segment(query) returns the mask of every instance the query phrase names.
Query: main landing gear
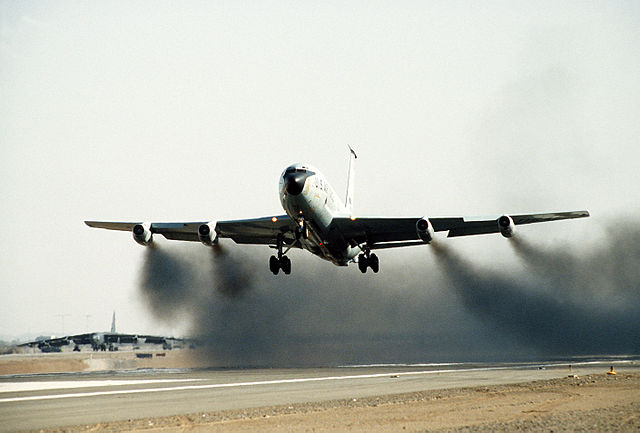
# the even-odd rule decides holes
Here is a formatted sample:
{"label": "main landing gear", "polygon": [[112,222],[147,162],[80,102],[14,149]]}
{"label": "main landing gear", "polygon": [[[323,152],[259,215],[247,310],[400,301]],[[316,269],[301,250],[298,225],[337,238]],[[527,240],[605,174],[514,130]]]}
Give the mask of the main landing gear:
{"label": "main landing gear", "polygon": [[363,274],[367,272],[367,268],[371,268],[374,273],[378,273],[379,269],[379,259],[375,254],[371,254],[369,250],[366,250],[364,253],[359,255],[358,260],[358,268]]}
{"label": "main landing gear", "polygon": [[275,256],[271,256],[269,262],[269,267],[271,271],[274,275],[278,274],[281,268],[286,275],[290,274],[291,270],[291,261],[287,256],[283,256],[279,258]]}
{"label": "main landing gear", "polygon": [[278,234],[277,243],[277,249],[278,251],[277,256],[271,256],[269,260],[269,268],[271,272],[275,275],[279,274],[280,268],[288,276],[291,272],[291,261],[288,257],[283,254],[283,236]]}

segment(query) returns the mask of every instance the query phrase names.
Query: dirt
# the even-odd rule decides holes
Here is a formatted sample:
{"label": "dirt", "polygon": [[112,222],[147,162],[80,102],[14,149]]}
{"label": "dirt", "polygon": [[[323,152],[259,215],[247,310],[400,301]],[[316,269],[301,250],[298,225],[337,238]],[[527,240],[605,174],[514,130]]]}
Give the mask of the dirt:
{"label": "dirt", "polygon": [[419,432],[428,431],[501,432],[522,430],[529,431],[640,431],[640,373],[620,373],[616,376],[592,375],[579,378],[571,377],[521,384],[438,390],[355,399],[206,413],[126,421],[48,430],[46,432],[86,431],[114,431],[171,433],[176,432],[244,432],[249,431],[272,432]]}

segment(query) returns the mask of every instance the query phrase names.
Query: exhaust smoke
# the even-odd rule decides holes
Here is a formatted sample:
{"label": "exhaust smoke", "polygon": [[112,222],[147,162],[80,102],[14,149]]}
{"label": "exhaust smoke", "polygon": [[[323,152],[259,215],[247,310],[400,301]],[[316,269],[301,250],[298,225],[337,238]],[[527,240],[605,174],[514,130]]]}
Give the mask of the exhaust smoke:
{"label": "exhaust smoke", "polygon": [[140,281],[141,293],[154,317],[170,324],[177,320],[185,321],[192,336],[204,343],[211,366],[296,366],[350,364],[381,362],[422,362],[426,359],[437,361],[459,359],[470,350],[485,350],[477,344],[482,326],[472,316],[459,314],[455,299],[441,284],[436,267],[418,263],[415,259],[398,261],[392,253],[385,257],[385,270],[379,274],[362,275],[354,269],[343,269],[298,252],[291,255],[295,267],[290,276],[272,276],[266,267],[268,256],[263,249],[230,245],[214,247],[210,256],[204,255],[201,246],[161,244],[147,251]]}
{"label": "exhaust smoke", "polygon": [[616,226],[607,229],[606,243],[582,254],[566,247],[535,245],[522,236],[513,237],[511,244],[525,265],[525,270],[512,271],[483,269],[464,259],[447,245],[434,245],[435,257],[467,311],[495,329],[498,333],[510,335],[517,341],[535,349],[539,354],[556,356],[598,354],[627,354],[640,352],[640,253],[637,242],[640,238],[640,232],[629,231],[630,225]]}
{"label": "exhaust smoke", "polygon": [[212,366],[262,366],[281,367],[349,364],[513,360],[531,359],[542,356],[561,356],[638,353],[640,349],[640,279],[638,242],[640,233],[636,232],[618,238],[612,231],[609,240],[594,250],[579,253],[564,247],[539,246],[518,235],[509,241],[526,266],[509,269],[484,268],[462,257],[451,246],[436,242],[418,249],[388,251],[383,259],[381,273],[363,275],[353,269],[338,268],[301,252],[292,251],[293,271],[289,276],[272,276],[267,269],[268,252],[261,248],[241,247],[228,243],[213,248],[205,255],[200,245],[159,244],[147,250],[140,280],[140,292],[155,317],[170,324],[180,320],[205,345],[207,359]]}

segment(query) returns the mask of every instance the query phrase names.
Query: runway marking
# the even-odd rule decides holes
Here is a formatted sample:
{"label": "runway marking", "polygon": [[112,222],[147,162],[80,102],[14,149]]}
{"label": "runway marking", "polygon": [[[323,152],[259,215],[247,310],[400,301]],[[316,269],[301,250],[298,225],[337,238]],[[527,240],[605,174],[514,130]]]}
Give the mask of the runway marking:
{"label": "runway marking", "polygon": [[199,381],[203,379],[144,379],[140,380],[104,380],[98,381],[94,380],[84,381],[55,381],[33,382],[12,382],[0,383],[0,393],[13,392],[20,392],[46,390],[61,389],[68,389],[94,387],[118,386],[144,384],[182,382],[188,382]]}
{"label": "runway marking", "polygon": [[[482,367],[462,369],[452,369],[400,372],[392,372],[356,375],[315,377],[307,378],[285,379],[262,381],[189,385],[170,387],[103,391],[46,395],[0,398],[0,403],[41,400],[89,397],[97,396],[131,394],[160,392],[224,388],[271,385],[279,384],[345,380],[390,377],[426,375],[448,373],[463,373],[502,370],[512,370],[535,369],[539,367],[554,367],[567,366],[571,363],[552,363],[548,364],[537,364],[515,365],[495,367]],[[608,363],[600,361],[572,363],[575,366]],[[134,385],[151,381],[142,380],[138,381],[131,381]],[[207,379],[182,379],[200,381]],[[172,380],[168,381],[177,382],[181,380]]]}
{"label": "runway marking", "polygon": [[[376,378],[396,376],[412,376],[449,373],[462,373],[510,369],[517,368],[513,366],[503,367],[487,367],[463,369],[453,369],[403,372],[392,372],[357,375],[316,377],[306,378],[285,379],[262,381],[207,384],[197,385],[185,385],[172,387],[156,388],[147,388],[124,390],[118,390],[45,395],[1,398],[0,403],[55,399],[78,398],[112,395],[147,393],[159,392],[210,389],[269,385],[295,383],[348,380],[353,379],[359,379]],[[522,367],[523,368],[535,368],[530,366]]]}

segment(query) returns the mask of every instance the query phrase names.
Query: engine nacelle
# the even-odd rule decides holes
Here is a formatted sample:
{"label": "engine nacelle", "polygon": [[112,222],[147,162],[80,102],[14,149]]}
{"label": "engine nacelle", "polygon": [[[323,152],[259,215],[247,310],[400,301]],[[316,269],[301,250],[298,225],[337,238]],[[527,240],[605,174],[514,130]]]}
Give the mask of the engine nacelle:
{"label": "engine nacelle", "polygon": [[422,241],[426,243],[430,243],[433,239],[434,234],[434,230],[430,222],[427,218],[422,218],[417,221],[416,225],[416,229],[418,236]]}
{"label": "engine nacelle", "polygon": [[138,224],[134,225],[132,231],[134,240],[141,245],[148,246],[152,244],[153,240],[153,235],[151,231],[150,226],[147,222],[142,224]]}
{"label": "engine nacelle", "polygon": [[498,227],[501,233],[505,238],[509,238],[513,236],[515,231],[515,226],[513,221],[511,217],[506,215],[502,215],[498,220]]}
{"label": "engine nacelle", "polygon": [[198,229],[198,235],[201,242],[205,245],[210,246],[215,246],[218,242],[218,237],[216,233],[214,228],[209,224],[201,224]]}

